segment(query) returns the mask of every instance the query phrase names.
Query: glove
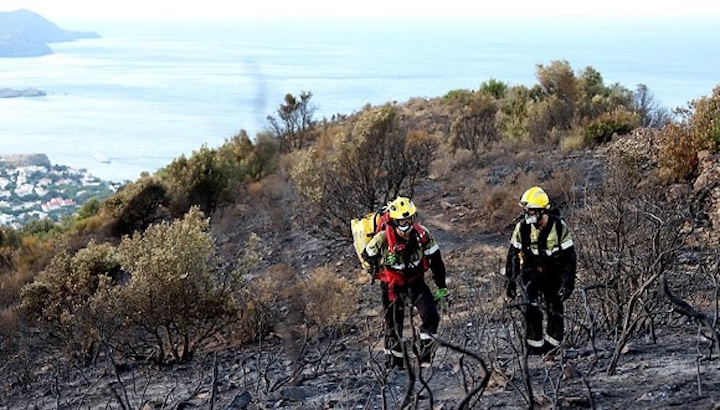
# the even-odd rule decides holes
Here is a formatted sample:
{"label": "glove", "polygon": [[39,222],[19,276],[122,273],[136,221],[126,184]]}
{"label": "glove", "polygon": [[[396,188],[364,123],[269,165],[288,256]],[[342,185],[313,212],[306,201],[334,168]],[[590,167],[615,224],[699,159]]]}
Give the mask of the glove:
{"label": "glove", "polygon": [[566,301],[571,295],[573,290],[573,288],[567,284],[563,284],[558,291],[558,295],[561,301],[562,302]]}
{"label": "glove", "polygon": [[449,292],[446,288],[440,288],[435,291],[433,297],[436,302],[441,301],[445,299]]}
{"label": "glove", "polygon": [[397,256],[394,254],[391,253],[386,256],[386,258],[385,263],[388,265],[394,265],[398,263]]}
{"label": "glove", "polygon": [[515,282],[514,281],[510,281],[507,286],[506,293],[508,299],[514,299],[517,295],[517,286]]}

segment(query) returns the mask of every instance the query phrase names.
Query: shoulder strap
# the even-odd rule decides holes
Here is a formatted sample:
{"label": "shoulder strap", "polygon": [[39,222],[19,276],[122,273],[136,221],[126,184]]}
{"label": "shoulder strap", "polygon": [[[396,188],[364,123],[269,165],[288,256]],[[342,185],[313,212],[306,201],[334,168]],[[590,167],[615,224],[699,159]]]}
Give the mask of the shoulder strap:
{"label": "shoulder strap", "polygon": [[542,256],[546,255],[547,245],[547,239],[549,235],[552,230],[553,225],[552,216],[550,216],[550,220],[546,227],[539,232],[538,241],[538,253]]}
{"label": "shoulder strap", "polygon": [[556,217],[555,220],[555,227],[557,234],[558,245],[562,240],[563,232],[563,227],[562,218],[560,217]]}
{"label": "shoulder strap", "polygon": [[530,231],[531,229],[530,224],[526,223],[523,221],[521,222],[520,223],[520,231],[522,247],[523,250],[529,250],[530,248]]}
{"label": "shoulder strap", "polygon": [[384,209],[380,209],[374,213],[373,220],[375,233],[385,229],[389,218],[388,217],[387,213]]}
{"label": "shoulder strap", "polygon": [[413,229],[420,245],[424,246],[428,244],[430,239],[428,235],[426,230],[417,222],[416,221],[413,225]]}
{"label": "shoulder strap", "polygon": [[544,254],[547,249],[547,239],[554,225],[556,231],[558,246],[561,240],[563,231],[562,222],[561,217],[554,215],[549,215],[550,219],[546,229],[540,232],[538,243],[538,249],[541,255]]}
{"label": "shoulder strap", "polygon": [[398,251],[398,245],[397,234],[393,226],[389,223],[385,223],[383,227],[386,234],[387,245],[390,253],[394,253]]}
{"label": "shoulder strap", "polygon": [[[553,215],[548,215],[550,219],[547,228],[539,232],[538,243],[538,252],[540,255],[544,255],[547,248],[547,239],[552,229],[553,224],[557,233],[558,241],[561,240],[563,232],[563,225],[560,217]],[[521,240],[523,249],[527,251],[530,247],[530,232],[531,228],[530,224],[521,221],[520,230]]]}

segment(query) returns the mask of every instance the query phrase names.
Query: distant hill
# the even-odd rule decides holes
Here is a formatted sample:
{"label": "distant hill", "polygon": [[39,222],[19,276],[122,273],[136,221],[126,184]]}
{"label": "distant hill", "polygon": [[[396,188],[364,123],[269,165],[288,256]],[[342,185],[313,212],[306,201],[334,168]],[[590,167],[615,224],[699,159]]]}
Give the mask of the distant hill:
{"label": "distant hill", "polygon": [[46,43],[66,42],[88,38],[100,38],[96,32],[84,32],[65,30],[34,12],[23,9],[11,12],[0,12],[0,57],[31,57],[52,54],[52,50]]}

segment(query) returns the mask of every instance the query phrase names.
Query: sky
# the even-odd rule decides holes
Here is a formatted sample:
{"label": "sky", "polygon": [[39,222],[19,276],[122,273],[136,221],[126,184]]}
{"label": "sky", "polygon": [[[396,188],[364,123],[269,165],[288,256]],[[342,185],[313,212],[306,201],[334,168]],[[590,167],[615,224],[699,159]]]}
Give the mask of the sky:
{"label": "sky", "polygon": [[575,0],[512,0],[490,1],[460,0],[366,0],[354,2],[330,2],[326,0],[247,0],[235,2],[231,0],[0,0],[0,12],[28,9],[52,21],[125,20],[232,20],[255,19],[364,17],[472,17],[495,16],[517,17],[568,16],[631,17],[635,16],[682,17],[702,16],[707,17],[720,16],[720,2],[707,0],[656,0],[652,3],[628,0],[608,0],[596,2],[587,2]]}

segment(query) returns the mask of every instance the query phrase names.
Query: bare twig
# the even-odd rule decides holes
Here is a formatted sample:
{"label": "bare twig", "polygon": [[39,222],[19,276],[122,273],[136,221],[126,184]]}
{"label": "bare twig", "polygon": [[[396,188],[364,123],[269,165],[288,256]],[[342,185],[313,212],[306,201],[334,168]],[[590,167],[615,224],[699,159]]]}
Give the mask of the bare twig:
{"label": "bare twig", "polygon": [[463,409],[468,409],[469,401],[475,396],[479,394],[482,395],[482,391],[486,388],[490,378],[490,371],[482,358],[478,354],[448,341],[435,337],[433,340],[439,345],[471,357],[477,361],[483,369],[484,373],[482,380],[461,400],[457,407],[458,410]]}
{"label": "bare twig", "polygon": [[586,387],[587,391],[587,396],[590,408],[595,409],[596,407],[593,396],[591,387],[590,386],[587,380],[586,376],[583,375],[581,378],[582,384]]}
{"label": "bare twig", "polygon": [[716,350],[720,349],[720,336],[715,328],[714,328],[712,320],[705,315],[695,309],[683,300],[675,296],[672,293],[668,285],[668,281],[667,277],[664,273],[662,276],[662,286],[663,292],[673,305],[675,307],[675,311],[696,321],[702,325],[704,329],[708,331],[712,335],[713,341],[713,345]]}
{"label": "bare twig", "polygon": [[217,390],[218,374],[218,363],[217,352],[215,351],[213,359],[213,368],[211,384],[210,392],[211,390],[209,409],[212,410],[214,409],[216,397]]}

